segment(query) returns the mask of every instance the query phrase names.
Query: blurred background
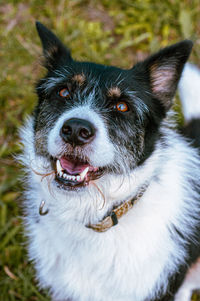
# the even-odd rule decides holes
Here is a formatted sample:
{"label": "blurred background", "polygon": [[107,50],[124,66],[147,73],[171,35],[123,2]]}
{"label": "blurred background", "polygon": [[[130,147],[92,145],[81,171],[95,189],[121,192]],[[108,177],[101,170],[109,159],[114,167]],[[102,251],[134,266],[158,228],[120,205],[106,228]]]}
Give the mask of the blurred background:
{"label": "blurred background", "polygon": [[[200,4],[199,0],[167,0],[163,1],[145,0],[62,0],[58,1],[32,0],[21,1],[13,0],[0,0],[0,301],[20,300],[41,301],[49,300],[46,293],[38,290],[32,265],[28,263],[26,251],[26,240],[23,234],[23,228],[21,220],[22,213],[21,209],[23,197],[23,190],[20,180],[22,173],[18,164],[12,156],[19,153],[21,148],[19,143],[18,130],[27,114],[31,113],[37,100],[34,89],[35,82],[45,71],[39,64],[42,52],[40,42],[35,29],[35,20],[39,20],[56,33],[72,51],[73,57],[79,60],[89,60],[100,63],[111,64],[124,68],[130,68],[135,63],[158,49],[186,38],[192,39],[195,43],[191,59],[195,64],[200,65]],[[181,122],[181,109],[177,98],[176,107]],[[193,300],[200,300],[197,294],[193,294]]]}

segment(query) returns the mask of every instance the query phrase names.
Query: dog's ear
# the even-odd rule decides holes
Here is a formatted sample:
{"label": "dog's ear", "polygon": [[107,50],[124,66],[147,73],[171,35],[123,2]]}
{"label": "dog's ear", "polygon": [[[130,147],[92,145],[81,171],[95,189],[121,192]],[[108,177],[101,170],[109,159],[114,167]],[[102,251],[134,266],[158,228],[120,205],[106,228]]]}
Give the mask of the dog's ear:
{"label": "dog's ear", "polygon": [[70,52],[54,34],[42,24],[40,22],[36,21],[36,27],[43,46],[43,52],[45,60],[44,61],[44,66],[49,70],[53,69],[57,64],[63,64],[72,60],[70,53]]}
{"label": "dog's ear", "polygon": [[172,104],[172,100],[175,94],[177,86],[179,80],[184,66],[190,54],[193,44],[190,40],[185,40],[183,41],[163,49],[148,58],[143,62],[136,65],[134,69],[138,70],[140,74],[140,78],[147,80],[153,97],[158,99],[162,104],[167,111]]}

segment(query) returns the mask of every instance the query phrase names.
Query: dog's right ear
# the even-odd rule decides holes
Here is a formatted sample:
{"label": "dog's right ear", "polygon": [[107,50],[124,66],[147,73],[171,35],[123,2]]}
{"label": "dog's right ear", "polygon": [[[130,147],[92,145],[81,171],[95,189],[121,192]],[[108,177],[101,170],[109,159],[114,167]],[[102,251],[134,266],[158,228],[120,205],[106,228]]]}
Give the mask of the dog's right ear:
{"label": "dog's right ear", "polygon": [[43,46],[43,52],[45,60],[44,61],[44,66],[49,70],[53,69],[56,65],[65,64],[70,61],[72,60],[70,53],[70,52],[54,34],[42,24],[40,22],[36,21],[36,27]]}

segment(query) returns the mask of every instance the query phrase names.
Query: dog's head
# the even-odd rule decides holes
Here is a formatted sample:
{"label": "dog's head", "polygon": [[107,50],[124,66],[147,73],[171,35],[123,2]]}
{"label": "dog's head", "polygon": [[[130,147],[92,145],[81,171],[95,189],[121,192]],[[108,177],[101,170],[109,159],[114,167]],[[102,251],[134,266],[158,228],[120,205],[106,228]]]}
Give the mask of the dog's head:
{"label": "dog's head", "polygon": [[191,41],[184,41],[166,48],[148,58],[144,61],[135,65],[132,69],[126,70],[110,66],[106,66],[88,62],[75,61],[71,56],[69,51],[52,32],[38,22],[37,29],[43,46],[44,64],[48,71],[45,77],[40,80],[37,85],[37,92],[39,101],[34,113],[34,128],[35,154],[49,163],[48,171],[53,170],[55,175],[53,179],[56,189],[71,191],[83,191],[92,183],[96,183],[109,175],[120,176],[127,176],[147,159],[153,151],[158,137],[160,134],[159,129],[162,121],[171,105],[183,67],[190,53],[192,46]]}

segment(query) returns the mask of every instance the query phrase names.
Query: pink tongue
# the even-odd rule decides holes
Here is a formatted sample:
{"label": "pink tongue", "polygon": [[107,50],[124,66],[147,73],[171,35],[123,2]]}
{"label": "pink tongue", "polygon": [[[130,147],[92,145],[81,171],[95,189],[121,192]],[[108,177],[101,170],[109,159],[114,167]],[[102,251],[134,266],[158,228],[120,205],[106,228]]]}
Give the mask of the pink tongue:
{"label": "pink tongue", "polygon": [[68,174],[74,175],[75,174],[80,174],[85,168],[89,166],[89,164],[85,164],[77,161],[73,161],[64,157],[63,156],[60,160],[60,161],[62,168],[66,170]]}

